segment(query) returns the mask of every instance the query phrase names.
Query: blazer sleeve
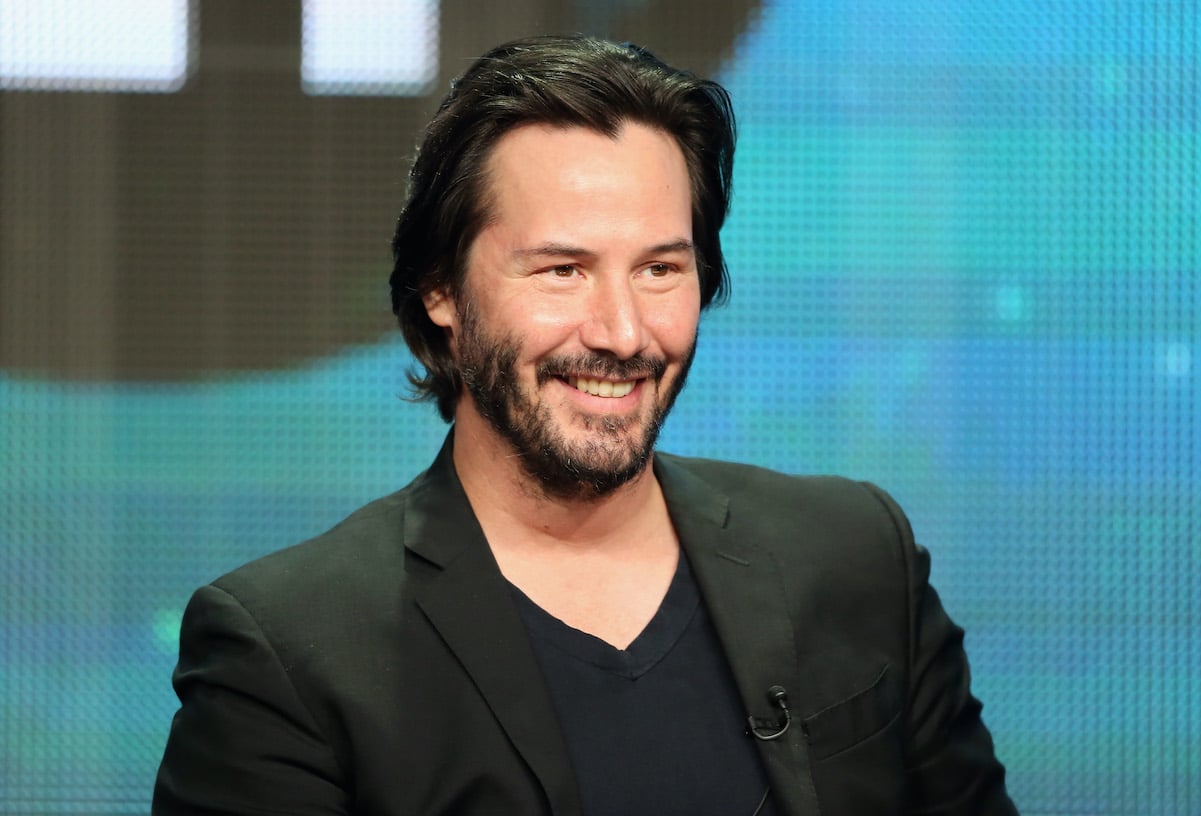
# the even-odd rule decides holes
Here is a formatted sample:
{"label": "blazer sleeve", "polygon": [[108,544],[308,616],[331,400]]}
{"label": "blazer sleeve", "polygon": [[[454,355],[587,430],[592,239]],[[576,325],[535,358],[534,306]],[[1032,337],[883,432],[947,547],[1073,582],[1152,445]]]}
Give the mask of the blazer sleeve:
{"label": "blazer sleeve", "polygon": [[969,663],[963,647],[964,632],[948,617],[935,590],[929,585],[930,559],[926,549],[914,543],[912,533],[899,507],[887,495],[872,486],[872,490],[888,509],[898,529],[909,579],[908,697],[906,707],[906,813],[945,816],[1016,816],[1017,810],[1006,792],[1004,767],[995,755],[993,740],[981,718],[982,705],[971,693]]}
{"label": "blazer sleeve", "polygon": [[283,665],[259,624],[235,597],[211,584],[195,592],[184,614],[180,637],[180,658],[172,680],[181,705],[174,719],[154,789],[152,813],[161,816],[176,814],[342,814],[348,812],[347,796],[337,759],[291,682],[287,667]]}

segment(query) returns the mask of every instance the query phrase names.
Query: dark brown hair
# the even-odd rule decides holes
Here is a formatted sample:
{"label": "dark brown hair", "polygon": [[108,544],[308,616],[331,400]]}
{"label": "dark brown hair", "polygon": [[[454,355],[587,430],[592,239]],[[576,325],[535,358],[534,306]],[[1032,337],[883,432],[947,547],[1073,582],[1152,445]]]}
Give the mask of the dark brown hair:
{"label": "dark brown hair", "polygon": [[735,136],[734,116],[727,92],[716,83],[670,67],[640,47],[580,36],[521,39],[495,48],[475,62],[453,85],[426,129],[410,174],[408,194],[392,243],[394,265],[390,280],[392,305],[407,343],[426,373],[409,375],[419,398],[436,400],[441,416],[450,422],[462,386],[444,333],[426,314],[422,296],[443,287],[452,297],[460,294],[470,247],[487,220],[486,161],[499,138],[516,126],[533,123],[586,127],[615,137],[624,122],[640,123],[672,134],[684,155],[691,182],[693,228],[703,308],[727,297],[728,280],[719,234],[729,208]]}

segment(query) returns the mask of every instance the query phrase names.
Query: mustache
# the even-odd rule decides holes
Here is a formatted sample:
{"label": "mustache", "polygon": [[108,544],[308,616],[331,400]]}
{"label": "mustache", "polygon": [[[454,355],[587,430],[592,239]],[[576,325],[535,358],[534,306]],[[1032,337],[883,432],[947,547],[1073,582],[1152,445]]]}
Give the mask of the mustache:
{"label": "mustache", "polygon": [[586,376],[598,379],[625,380],[648,379],[657,380],[662,378],[666,371],[667,363],[664,359],[639,355],[626,359],[620,359],[612,355],[598,354],[580,354],[578,355],[562,355],[543,360],[536,368],[537,383],[541,385],[552,379],[557,379],[573,376]]}

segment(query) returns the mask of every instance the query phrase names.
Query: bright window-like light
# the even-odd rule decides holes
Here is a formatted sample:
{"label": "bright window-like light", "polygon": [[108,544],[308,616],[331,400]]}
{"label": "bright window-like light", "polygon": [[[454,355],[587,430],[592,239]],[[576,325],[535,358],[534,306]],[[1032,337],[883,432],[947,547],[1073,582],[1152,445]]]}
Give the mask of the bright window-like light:
{"label": "bright window-like light", "polygon": [[324,95],[419,95],[427,92],[436,78],[438,65],[439,7],[437,0],[303,0],[302,85],[306,93]]}
{"label": "bright window-like light", "polygon": [[180,89],[186,81],[189,63],[190,27],[189,0],[0,0],[0,88],[41,90],[166,92]]}

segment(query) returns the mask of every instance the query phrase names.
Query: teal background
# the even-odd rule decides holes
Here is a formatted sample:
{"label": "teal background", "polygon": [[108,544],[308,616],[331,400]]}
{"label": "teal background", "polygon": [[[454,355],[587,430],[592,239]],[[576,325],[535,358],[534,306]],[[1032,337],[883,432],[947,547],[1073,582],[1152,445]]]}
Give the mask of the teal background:
{"label": "teal background", "polygon": [[[694,374],[661,440],[668,451],[753,462],[791,472],[834,472],[875,481],[898,497],[934,558],[934,580],[954,618],[966,627],[975,687],[1024,814],[1201,814],[1201,425],[1198,256],[1198,10],[1196,2],[1089,2],[829,0],[762,4],[732,44],[717,74],[734,96],[741,129],[733,215],[724,234],[734,291],[730,305],[705,316]],[[175,702],[169,686],[180,612],[193,588],[251,558],[313,535],[373,497],[396,490],[429,462],[446,431],[431,407],[404,402],[407,350],[389,334],[283,368],[227,371],[179,381],[98,382],[17,370],[0,371],[0,813],[144,812]],[[386,313],[387,258],[381,254],[372,307]]]}

